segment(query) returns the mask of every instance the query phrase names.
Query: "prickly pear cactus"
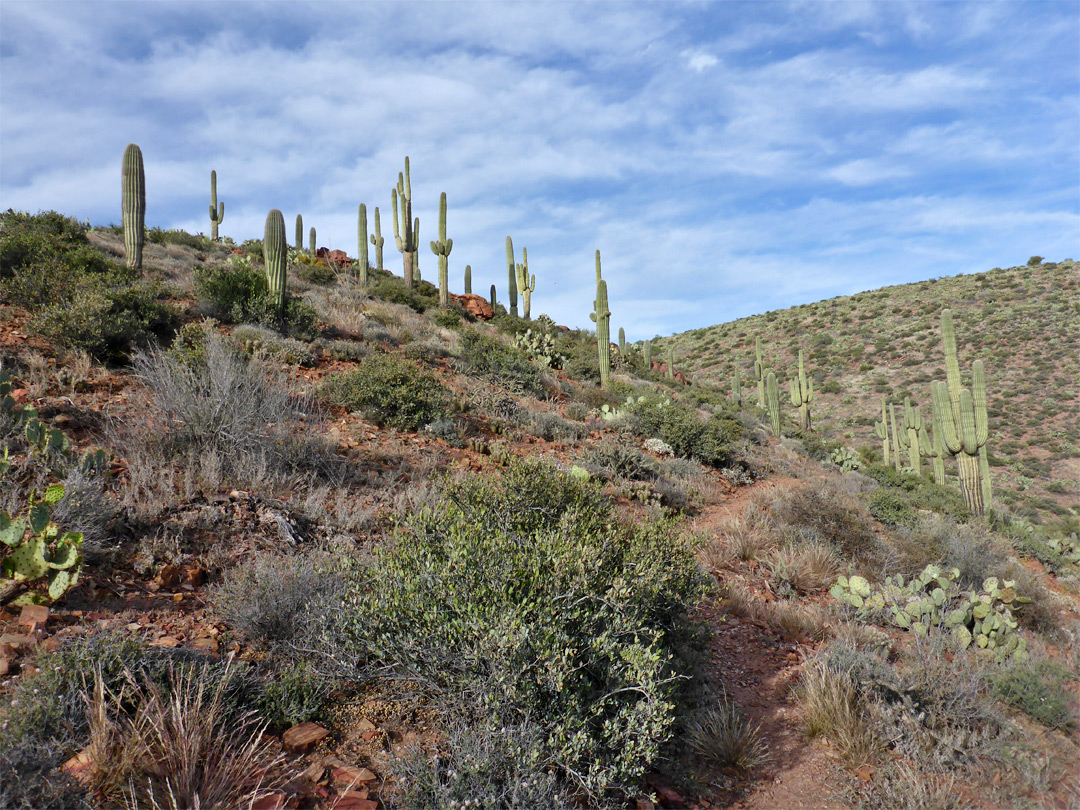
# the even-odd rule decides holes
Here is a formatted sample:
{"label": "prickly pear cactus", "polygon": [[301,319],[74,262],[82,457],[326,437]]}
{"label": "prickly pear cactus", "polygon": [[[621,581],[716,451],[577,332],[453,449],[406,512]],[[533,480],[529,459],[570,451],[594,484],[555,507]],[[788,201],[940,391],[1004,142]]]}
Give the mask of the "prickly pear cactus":
{"label": "prickly pear cactus", "polygon": [[830,455],[830,461],[845,471],[858,470],[861,465],[855,453],[846,447],[839,447],[832,451]]}
{"label": "prickly pear cactus", "polygon": [[519,334],[515,339],[515,345],[535,360],[550,368],[561,369],[568,359],[558,351],[554,340],[551,335],[538,330],[527,329],[524,333]]}
{"label": "prickly pear cactus", "polygon": [[31,584],[45,577],[48,599],[35,591],[14,600],[13,604],[53,601],[59,598],[77,583],[82,566],[81,546],[84,538],[80,532],[68,532],[61,534],[55,523],[51,521],[51,508],[65,495],[63,485],[53,484],[48,487],[44,496],[39,500],[32,494],[26,516],[13,518],[5,511],[0,511],[0,542],[10,550],[0,564],[1,574],[15,585]]}

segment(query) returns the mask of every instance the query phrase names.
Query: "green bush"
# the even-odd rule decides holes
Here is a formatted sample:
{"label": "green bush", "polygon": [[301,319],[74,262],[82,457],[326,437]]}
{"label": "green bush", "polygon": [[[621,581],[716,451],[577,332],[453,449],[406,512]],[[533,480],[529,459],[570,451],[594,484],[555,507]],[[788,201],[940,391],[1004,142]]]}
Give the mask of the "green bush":
{"label": "green bush", "polygon": [[190,234],[180,229],[163,229],[159,227],[153,227],[146,230],[146,241],[157,244],[170,244],[202,250],[209,250],[213,244],[209,237],[199,234]]}
{"label": "green bush", "polygon": [[706,586],[692,552],[668,520],[635,527],[620,524],[596,484],[580,481],[540,461],[512,461],[501,479],[444,480],[442,502],[409,515],[396,543],[380,552],[371,568],[354,584],[353,610],[343,614],[332,641],[337,657],[349,655],[426,685],[445,706],[510,727],[529,721],[539,724],[542,732],[530,746],[532,760],[550,763],[565,778],[591,794],[635,786],[672,733],[686,687],[686,664],[675,650],[694,631],[687,612]]}
{"label": "green bush", "polygon": [[438,290],[431,283],[422,281],[413,288],[408,287],[404,279],[388,274],[380,276],[376,273],[369,282],[368,293],[372,296],[389,302],[401,304],[410,308],[419,313],[438,306]]}
{"label": "green bush", "polygon": [[1020,709],[1040,723],[1052,728],[1059,728],[1073,725],[1074,720],[1068,691],[1064,687],[1064,682],[1073,676],[1067,668],[1049,661],[1036,662],[1028,661],[1024,662],[1016,661],[992,676],[992,686],[994,694],[1007,703]]}
{"label": "green bush", "polygon": [[727,466],[731,461],[736,443],[743,433],[742,424],[727,415],[715,415],[705,418],[683,403],[653,396],[641,401],[636,401],[626,407],[630,428],[641,436],[659,438],[668,444],[677,455],[695,458],[704,464],[719,468]]}
{"label": "green bush", "polygon": [[460,361],[466,372],[501,386],[514,393],[539,397],[544,394],[540,370],[520,349],[505,345],[497,339],[473,329],[462,330],[460,346]]}
{"label": "green bush", "polygon": [[275,301],[269,294],[265,271],[254,266],[250,259],[246,256],[231,258],[227,265],[200,266],[195,269],[195,282],[196,294],[214,316],[226,322],[255,324],[277,329],[291,338],[313,339],[317,333],[317,315],[313,307],[306,301],[286,293],[284,313],[279,314]]}
{"label": "green bush", "polygon": [[883,487],[878,487],[873,492],[869,500],[868,508],[871,515],[887,526],[899,526],[914,527],[917,517],[915,510],[897,493]]}
{"label": "green bush", "polygon": [[320,396],[330,404],[358,412],[382,426],[415,430],[445,414],[449,405],[450,391],[433,376],[395,355],[380,353],[361,359],[355,369],[327,376],[320,388]]}
{"label": "green bush", "polygon": [[90,284],[65,301],[59,301],[34,312],[31,322],[33,330],[58,345],[71,349],[80,349],[103,361],[119,361],[127,357],[133,347],[146,346],[171,334],[178,320],[174,309],[158,299],[154,287],[142,284],[114,287]]}

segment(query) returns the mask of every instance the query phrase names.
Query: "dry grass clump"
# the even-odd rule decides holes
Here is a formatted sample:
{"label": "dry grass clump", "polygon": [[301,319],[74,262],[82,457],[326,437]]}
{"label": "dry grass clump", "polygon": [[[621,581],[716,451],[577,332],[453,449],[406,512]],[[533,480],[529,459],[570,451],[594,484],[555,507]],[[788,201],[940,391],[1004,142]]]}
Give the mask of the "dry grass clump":
{"label": "dry grass clump", "polygon": [[[224,708],[232,674],[228,672],[212,688],[203,672],[197,674],[191,668],[171,673],[171,689],[167,692],[151,680],[141,683],[128,672],[126,684],[116,693],[107,687],[100,671],[96,674],[92,691],[84,696],[89,716],[91,741],[87,750],[86,786],[113,803],[164,810],[249,806],[278,787],[283,779],[271,773],[284,761],[263,739],[263,727],[252,712],[230,717]],[[124,709],[133,703],[138,705],[133,714]]]}
{"label": "dry grass clump", "polygon": [[833,671],[823,661],[815,660],[804,669],[796,689],[796,695],[803,711],[803,731],[810,737],[826,737],[851,764],[860,764],[871,760],[879,749],[879,744],[866,717],[857,686],[849,673]]}
{"label": "dry grass clump", "polygon": [[829,616],[821,606],[796,600],[785,600],[767,601],[756,594],[751,588],[737,581],[729,581],[724,584],[724,604],[732,614],[765,624],[776,632],[794,640],[823,640],[829,634]]}
{"label": "dry grass clump", "polygon": [[720,701],[717,705],[696,715],[689,727],[689,744],[696,754],[718,767],[749,770],[768,761],[768,746],[761,733],[760,726],[748,720],[738,707],[726,701]]}
{"label": "dry grass clump", "polygon": [[799,594],[807,594],[819,592],[829,587],[835,582],[841,567],[841,562],[834,548],[824,542],[811,539],[785,545],[776,552],[771,562],[773,577],[779,590],[790,589]]}
{"label": "dry grass clump", "polygon": [[772,512],[776,520],[795,528],[813,529],[845,559],[865,561],[872,560],[878,555],[878,544],[870,517],[863,506],[854,498],[841,490],[824,483],[810,483],[804,486],[788,490],[773,503]]}

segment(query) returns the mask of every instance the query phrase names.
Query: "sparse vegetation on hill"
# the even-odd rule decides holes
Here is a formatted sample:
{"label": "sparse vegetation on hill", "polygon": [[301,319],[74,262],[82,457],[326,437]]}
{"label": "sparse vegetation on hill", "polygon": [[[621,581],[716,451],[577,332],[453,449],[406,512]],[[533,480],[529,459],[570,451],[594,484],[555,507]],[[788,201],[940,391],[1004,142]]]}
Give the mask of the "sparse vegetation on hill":
{"label": "sparse vegetation on hill", "polygon": [[[603,279],[598,279],[597,333],[561,330],[543,315],[528,321],[498,305],[489,322],[442,298],[440,288],[369,265],[366,275],[262,240],[237,248],[178,231],[146,230],[140,271],[125,268],[121,228],[90,231],[62,215],[6,213],[0,225],[0,525],[7,599],[0,610],[0,805],[16,807],[219,806],[402,808],[677,807],[1013,807],[1067,803],[1076,797],[1080,545],[1070,530],[1073,479],[1029,479],[1052,507],[1009,496],[1008,464],[1058,464],[1075,459],[1075,329],[1053,325],[1032,300],[1065,317],[1061,302],[1039,299],[1036,272],[1073,291],[1059,264],[1014,268],[975,282],[1011,309],[1010,336],[989,333],[955,279],[915,287],[906,305],[871,294],[772,315],[773,326],[808,336],[802,344],[765,329],[757,359],[753,343],[770,316],[656,342],[667,368],[653,370],[651,351],[609,344]],[[960,359],[985,359],[990,464],[999,505],[980,517],[950,475],[936,481],[920,422],[944,357],[937,321],[943,301],[952,304]],[[129,312],[124,330],[94,342],[42,315],[80,289],[96,291],[100,313]],[[887,424],[889,463],[874,432],[886,384],[901,434]],[[523,262],[508,268],[538,308],[544,300]],[[1017,455],[1005,449],[1015,424],[1034,445]],[[1021,383],[1000,345],[1032,362]],[[1044,362],[1014,335],[1023,329],[1054,357]],[[697,379],[689,388],[668,375],[671,357]],[[1052,384],[1058,392],[1052,414],[1032,403]],[[394,194],[409,215],[408,165]],[[1027,297],[1015,301],[1003,278],[1017,278]],[[394,224],[407,249],[417,226]]]}

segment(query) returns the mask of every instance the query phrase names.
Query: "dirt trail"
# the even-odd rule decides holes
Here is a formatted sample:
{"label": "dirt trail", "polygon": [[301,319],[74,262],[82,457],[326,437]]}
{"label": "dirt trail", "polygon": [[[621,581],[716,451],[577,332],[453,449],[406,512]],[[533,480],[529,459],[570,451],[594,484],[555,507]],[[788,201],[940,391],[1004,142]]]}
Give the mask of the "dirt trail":
{"label": "dirt trail", "polygon": [[[721,605],[710,605],[704,612],[713,629],[711,666],[717,682],[723,685],[728,695],[759,728],[768,745],[769,761],[753,771],[750,784],[719,792],[710,799],[699,799],[699,806],[706,808],[738,808],[742,810],[844,810],[848,806],[832,796],[836,791],[836,757],[822,741],[807,741],[798,728],[798,709],[791,690],[808,649],[781,636],[762,624],[726,613]],[[770,490],[782,491],[802,484],[794,479],[774,477],[737,490],[720,501],[706,504],[694,525],[694,530],[713,536],[728,519],[741,516],[756,494]]]}

